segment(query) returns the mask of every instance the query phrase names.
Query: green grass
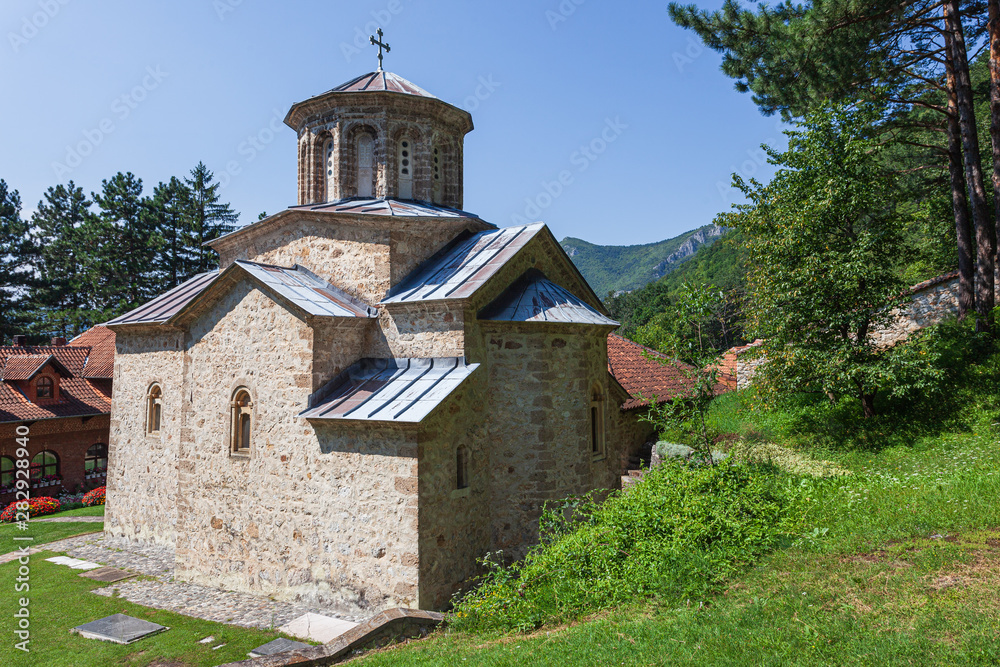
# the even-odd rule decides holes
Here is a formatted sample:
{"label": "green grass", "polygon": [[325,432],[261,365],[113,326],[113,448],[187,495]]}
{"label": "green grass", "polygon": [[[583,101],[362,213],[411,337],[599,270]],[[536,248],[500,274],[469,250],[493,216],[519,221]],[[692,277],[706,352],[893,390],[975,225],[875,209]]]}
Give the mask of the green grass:
{"label": "green grass", "polygon": [[[48,522],[30,521],[27,531],[19,530],[16,523],[6,524],[0,524],[0,554],[11,552],[24,545],[36,546],[83,534],[101,531],[103,524],[96,522]],[[85,507],[58,513],[38,518],[70,517],[77,516],[104,516],[104,505],[92,507]],[[14,537],[32,537],[31,541],[15,541]]]}
{"label": "green grass", "polygon": [[[17,562],[0,565],[0,584],[6,591],[0,598],[0,663],[6,667],[106,667],[110,665],[144,666],[153,664],[177,666],[207,666],[245,659],[250,650],[282,635],[275,631],[253,630],[185,617],[175,613],[147,608],[120,599],[94,595],[89,591],[106,585],[79,576],[79,572],[43,560],[56,554],[45,552],[30,556],[30,592],[15,593],[14,588],[19,566]],[[116,613],[122,613],[166,626],[171,630],[126,646],[83,638],[69,632],[69,628]],[[18,597],[24,595],[30,598],[30,653],[26,654],[14,648],[14,615]],[[208,645],[197,643],[210,634],[216,640]],[[214,646],[224,643],[223,649],[212,650]]]}

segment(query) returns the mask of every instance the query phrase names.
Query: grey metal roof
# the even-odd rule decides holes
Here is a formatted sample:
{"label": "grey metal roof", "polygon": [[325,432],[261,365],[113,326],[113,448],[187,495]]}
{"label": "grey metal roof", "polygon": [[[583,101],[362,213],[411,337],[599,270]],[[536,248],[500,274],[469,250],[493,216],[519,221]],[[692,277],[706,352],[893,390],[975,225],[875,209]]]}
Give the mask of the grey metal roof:
{"label": "grey metal roof", "polygon": [[383,300],[383,304],[466,298],[470,296],[545,227],[542,222],[533,225],[485,231],[466,238],[461,237],[428,260],[390,291]]}
{"label": "grey metal roof", "polygon": [[300,308],[309,315],[324,317],[347,317],[378,318],[378,313],[376,309],[336,288],[299,265],[291,268],[260,264],[241,260],[237,260],[234,265],[239,267],[279,296]]}
{"label": "grey metal roof", "polygon": [[334,88],[330,92],[396,92],[437,99],[435,96],[415,84],[396,74],[380,70],[375,72],[367,73]]}
{"label": "grey metal roof", "polygon": [[318,404],[299,415],[312,420],[356,420],[415,423],[420,422],[478,368],[480,364],[468,364],[464,358],[438,358],[434,359],[363,359],[350,367],[327,385]]}
{"label": "grey metal roof", "polygon": [[143,305],[123,315],[109,321],[105,325],[134,324],[156,324],[163,323],[189,303],[210,285],[219,275],[218,271],[199,274],[171,290],[157,297]]}
{"label": "grey metal roof", "polygon": [[524,274],[493,302],[480,312],[479,318],[485,320],[520,322],[547,322],[618,326],[619,323],[607,317],[572,293],[547,279],[542,272],[532,269]]}
{"label": "grey metal roof", "polygon": [[426,202],[412,200],[361,198],[353,197],[328,202],[288,207],[291,210],[299,210],[404,217],[468,218],[481,221],[477,215],[462,210],[439,206]]}

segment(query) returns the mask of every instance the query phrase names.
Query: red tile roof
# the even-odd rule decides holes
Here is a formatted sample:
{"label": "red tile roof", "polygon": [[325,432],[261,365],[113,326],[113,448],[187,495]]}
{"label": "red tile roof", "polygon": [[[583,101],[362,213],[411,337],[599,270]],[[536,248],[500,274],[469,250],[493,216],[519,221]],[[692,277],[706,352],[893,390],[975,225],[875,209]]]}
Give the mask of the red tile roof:
{"label": "red tile roof", "polygon": [[[0,366],[4,369],[3,378],[0,382],[0,423],[108,414],[111,406],[111,389],[109,380],[112,376],[115,348],[114,333],[104,327],[95,327],[75,339],[68,346],[48,346],[0,347]],[[60,382],[60,399],[56,401],[45,401],[41,405],[30,402],[17,386],[17,381],[30,378],[31,368],[37,369],[49,361],[61,366],[65,376]]]}
{"label": "red tile roof", "polygon": [[[632,397],[621,406],[621,410],[629,410],[648,405],[651,398],[656,397],[657,402],[664,402],[689,393],[694,385],[694,380],[686,374],[694,370],[694,366],[675,360],[671,360],[667,356],[625,338],[616,334],[609,334],[608,339],[608,355],[609,371],[628,393]],[[720,393],[725,390],[720,384],[717,389]]]}
{"label": "red tile roof", "polygon": [[29,380],[35,376],[49,361],[53,359],[52,355],[38,354],[28,354],[9,357],[3,367],[1,376],[3,380],[20,381]]}
{"label": "red tile roof", "polygon": [[115,332],[108,328],[103,326],[96,326],[69,342],[71,346],[90,346],[90,352],[86,360],[82,373],[77,373],[83,377],[93,379],[112,379],[115,353]]}

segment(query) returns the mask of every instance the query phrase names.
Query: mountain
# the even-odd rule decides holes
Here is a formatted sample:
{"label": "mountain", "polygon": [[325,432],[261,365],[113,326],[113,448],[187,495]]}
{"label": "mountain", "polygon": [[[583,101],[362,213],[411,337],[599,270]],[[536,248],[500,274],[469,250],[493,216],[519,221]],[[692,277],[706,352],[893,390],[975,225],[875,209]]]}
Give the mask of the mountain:
{"label": "mountain", "polygon": [[674,238],[651,244],[628,246],[604,246],[592,244],[569,236],[561,241],[562,246],[597,294],[603,298],[609,294],[638,289],[668,274],[680,263],[695,254],[700,246],[710,243],[723,234],[724,228],[712,224],[690,231]]}

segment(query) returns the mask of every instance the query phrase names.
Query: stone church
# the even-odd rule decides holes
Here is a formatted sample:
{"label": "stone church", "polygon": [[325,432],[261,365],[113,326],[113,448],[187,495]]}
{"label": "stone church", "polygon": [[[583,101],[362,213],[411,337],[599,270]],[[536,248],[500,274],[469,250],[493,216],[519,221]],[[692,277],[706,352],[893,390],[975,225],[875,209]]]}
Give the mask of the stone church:
{"label": "stone church", "polygon": [[646,436],[633,414],[618,409],[630,397],[608,372],[608,334],[617,326],[544,223],[501,229],[463,209],[463,142],[473,127],[471,115],[396,75],[379,69],[292,107],[285,120],[298,136],[298,205],[211,242],[220,259],[220,271],[201,275],[108,324],[117,335],[107,488],[106,531],[112,536],[176,547],[175,576],[180,580],[356,611],[398,606],[439,609],[477,568],[477,559],[496,549],[518,557],[537,539],[537,520],[544,501],[617,486],[631,446]]}

